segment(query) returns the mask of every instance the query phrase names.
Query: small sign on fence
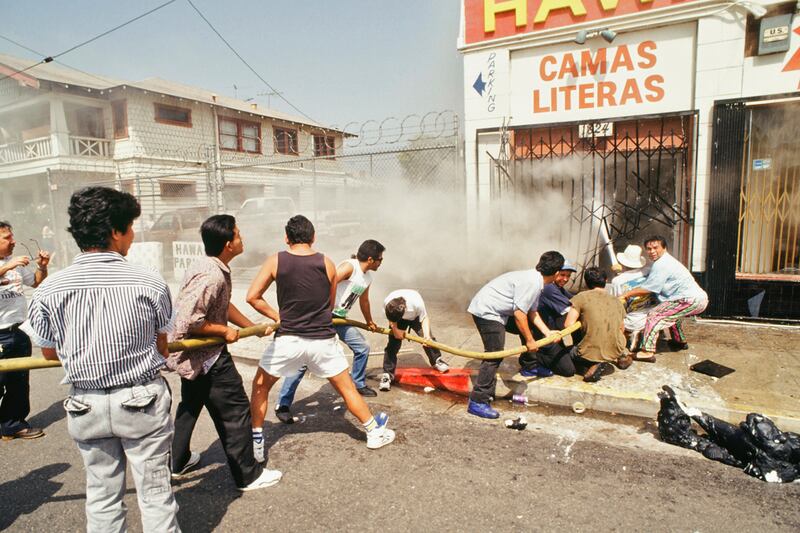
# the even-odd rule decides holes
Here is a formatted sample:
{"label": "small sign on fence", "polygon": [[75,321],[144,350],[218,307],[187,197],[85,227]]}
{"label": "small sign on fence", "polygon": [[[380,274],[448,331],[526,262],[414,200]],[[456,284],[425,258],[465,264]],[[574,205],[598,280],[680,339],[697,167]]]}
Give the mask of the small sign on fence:
{"label": "small sign on fence", "polygon": [[771,158],[767,158],[763,159],[753,159],[753,170],[765,170],[771,168],[771,162],[772,162]]}
{"label": "small sign on fence", "polygon": [[172,245],[173,247],[173,275],[176,280],[182,280],[188,268],[194,260],[205,255],[203,243],[199,242],[194,242],[174,241]]}

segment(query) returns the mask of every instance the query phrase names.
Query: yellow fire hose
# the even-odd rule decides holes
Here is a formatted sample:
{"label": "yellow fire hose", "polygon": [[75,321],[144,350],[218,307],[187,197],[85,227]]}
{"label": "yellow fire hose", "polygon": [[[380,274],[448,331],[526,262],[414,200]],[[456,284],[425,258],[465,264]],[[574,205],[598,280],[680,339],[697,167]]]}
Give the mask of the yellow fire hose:
{"label": "yellow fire hose", "polygon": [[[484,360],[497,359],[520,354],[526,351],[525,345],[501,351],[491,352],[481,352],[458,349],[435,341],[430,341],[407,332],[406,339],[420,344],[429,346],[451,354],[467,358]],[[0,360],[0,372],[20,371],[61,366],[60,360],[52,361],[41,358],[27,357]],[[188,339],[169,343],[168,350],[174,352],[222,344],[226,342],[223,338],[219,337]],[[270,335],[278,328],[279,323],[265,323],[239,330],[239,338]],[[579,321],[563,330],[537,341],[536,345],[540,347],[559,340],[582,327]],[[368,330],[367,324],[353,320],[337,318],[333,320],[334,325],[350,325]],[[374,332],[386,335],[392,335],[389,328],[380,327]]]}

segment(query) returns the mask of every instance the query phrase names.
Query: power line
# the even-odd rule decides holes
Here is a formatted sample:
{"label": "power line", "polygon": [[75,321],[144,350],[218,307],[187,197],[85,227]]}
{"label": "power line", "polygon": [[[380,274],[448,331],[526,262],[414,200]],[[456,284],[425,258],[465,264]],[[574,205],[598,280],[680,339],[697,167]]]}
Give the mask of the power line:
{"label": "power line", "polygon": [[249,70],[269,88],[274,93],[278,96],[292,108],[300,114],[313,122],[317,122],[293,104],[280,93],[255,70],[234,48],[221,34],[196,6],[191,0],[186,0],[190,5],[212,30]]}
{"label": "power line", "polygon": [[[95,79],[104,83],[108,83],[109,80],[100,77],[96,75],[89,72],[84,71],[73,66],[67,64],[59,60],[55,60],[55,62],[61,65],[91,77]],[[44,54],[27,46],[4,35],[0,35],[0,39],[2,39],[19,47],[39,56],[44,56]],[[33,66],[35,66],[41,63],[37,63]]]}
{"label": "power line", "polygon": [[[42,60],[23,69],[19,70],[0,78],[0,82],[14,76],[25,72],[41,64],[53,62],[57,58],[75,50],[99,39],[138,20],[175,2],[177,0],[168,0],[168,1],[150,10],[127,21],[104,32],[54,55],[45,57]],[[33,50],[18,43],[8,38],[2,37],[7,41],[33,52]],[[37,55],[43,55],[38,52]]]}

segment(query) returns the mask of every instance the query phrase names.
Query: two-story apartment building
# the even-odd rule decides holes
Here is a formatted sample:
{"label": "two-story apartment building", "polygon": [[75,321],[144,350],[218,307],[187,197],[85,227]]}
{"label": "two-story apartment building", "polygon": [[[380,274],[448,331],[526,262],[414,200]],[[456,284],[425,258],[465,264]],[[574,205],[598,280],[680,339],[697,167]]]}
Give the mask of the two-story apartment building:
{"label": "two-story apartment building", "polygon": [[0,217],[28,223],[27,234],[35,234],[46,222],[57,230],[65,228],[65,204],[74,189],[94,183],[116,186],[136,194],[142,203],[144,228],[165,212],[183,208],[204,206],[211,210],[235,211],[245,198],[263,196],[289,197],[299,209],[309,213],[323,203],[327,207],[345,195],[338,185],[348,181],[336,157],[346,134],[302,118],[208,91],[161,79],[130,82],[78,71],[52,62],[31,68],[32,60],[0,55]]}

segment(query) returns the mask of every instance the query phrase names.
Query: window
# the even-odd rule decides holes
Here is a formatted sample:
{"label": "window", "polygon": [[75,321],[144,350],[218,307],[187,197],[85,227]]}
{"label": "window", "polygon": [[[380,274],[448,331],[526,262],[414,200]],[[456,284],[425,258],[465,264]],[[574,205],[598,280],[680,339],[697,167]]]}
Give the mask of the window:
{"label": "window", "polygon": [[161,198],[194,198],[196,195],[196,184],[193,182],[174,182],[160,181],[159,184]]}
{"label": "window", "polygon": [[75,116],[76,120],[75,131],[79,137],[87,137],[97,139],[101,139],[105,137],[103,114],[103,110],[95,107],[83,107],[76,109]]}
{"label": "window", "polygon": [[261,153],[261,127],[259,123],[219,117],[219,141],[221,149],[251,153]]}
{"label": "window", "polygon": [[275,127],[274,130],[275,152],[288,155],[298,155],[298,137],[297,130],[279,128]]}
{"label": "window", "polygon": [[335,156],[335,137],[331,136],[318,135],[314,135],[314,157],[331,157]]}
{"label": "window", "polygon": [[183,108],[156,103],[155,106],[155,122],[186,127],[192,127],[191,114],[191,110],[187,108]]}
{"label": "window", "polygon": [[128,138],[128,133],[127,110],[126,100],[111,101],[112,115],[113,129],[114,139]]}
{"label": "window", "polygon": [[800,279],[800,189],[800,125],[797,120],[800,113],[800,103],[770,104],[748,107],[744,134],[745,144],[740,200],[736,278],[741,279]]}

